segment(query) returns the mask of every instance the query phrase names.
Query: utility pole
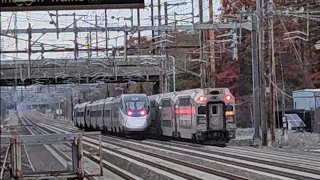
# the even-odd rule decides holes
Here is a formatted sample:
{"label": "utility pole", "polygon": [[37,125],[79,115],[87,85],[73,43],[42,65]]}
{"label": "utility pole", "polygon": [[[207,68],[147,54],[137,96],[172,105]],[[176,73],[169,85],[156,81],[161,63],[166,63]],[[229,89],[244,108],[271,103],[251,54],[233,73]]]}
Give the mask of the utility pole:
{"label": "utility pole", "polygon": [[[95,39],[96,45],[96,49],[98,49],[98,31],[96,28],[95,34],[95,38],[97,39]],[[98,17],[99,16],[95,15],[95,27],[98,27]],[[96,55],[98,58],[99,54],[99,51],[96,51]]]}
{"label": "utility pole", "polygon": [[[166,2],[164,2],[164,11],[165,25],[168,25],[168,3]],[[168,50],[169,49],[165,48],[165,57],[166,55],[164,65],[165,70],[165,74],[167,73],[168,67],[168,63],[169,57]],[[165,92],[168,92],[168,88],[170,93],[170,88],[169,90],[168,86],[170,87],[172,87],[168,85],[168,78],[166,74],[165,77],[166,75],[165,80]],[[166,40],[168,36],[167,37],[168,32],[166,29],[165,33],[166,35]],[[167,45],[167,40],[166,42],[166,47]]]}
{"label": "utility pole", "polygon": [[[106,41],[105,40],[106,45],[105,43],[106,47],[105,53],[107,57],[109,57],[108,52],[108,30],[105,31],[105,35]],[[104,10],[104,16],[105,14],[104,18],[105,26],[106,28],[108,26],[107,21],[107,9]]]}
{"label": "utility pole", "polygon": [[[140,28],[141,23],[140,14],[140,8],[138,8],[137,11],[137,24]],[[143,84],[143,82],[141,82],[140,81],[139,86],[140,93],[144,93]],[[141,45],[141,33],[142,32],[138,31],[138,44]]]}
{"label": "utility pole", "polygon": [[268,14],[269,40],[269,65],[270,91],[270,104],[269,102],[270,108],[270,131],[272,142],[273,144],[275,141],[275,129],[276,111],[276,96],[275,92],[274,83],[276,84],[275,62],[275,58],[274,53],[275,53],[274,46],[274,37],[273,18],[273,0],[269,0],[268,5]]}
{"label": "utility pole", "polygon": [[[151,5],[150,3],[151,9],[151,26],[154,26],[154,5],[153,0],[151,0]],[[152,29],[152,43],[154,43],[155,42],[154,37],[154,32]],[[155,49],[153,49],[152,52],[153,56],[155,53]]]}
{"label": "utility pole", "polygon": [[88,60],[90,61],[92,56],[92,52],[91,49],[92,45],[90,44],[92,44],[91,31],[87,34],[86,40],[87,38],[87,44],[88,48],[87,46],[88,50],[87,54],[88,56]]}
{"label": "utility pole", "polygon": [[32,32],[31,32],[32,30],[31,23],[28,23],[28,78],[32,77],[31,76],[31,61],[32,45],[31,41],[32,39]]}
{"label": "utility pole", "polygon": [[[14,31],[15,45],[16,51],[18,51],[18,36],[16,31],[17,25],[17,12],[14,12]],[[17,65],[17,61],[16,60],[18,56],[17,52],[15,56],[14,58],[15,66],[15,84],[14,82],[15,86],[14,84],[15,93],[16,93],[17,87],[17,69],[18,71],[17,67],[18,69]]]}
{"label": "utility pole", "polygon": [[[200,30],[199,33],[199,37],[200,53],[199,51],[200,55],[200,59],[203,59],[203,54],[204,56],[203,51],[204,41],[203,30]],[[201,88],[204,88],[205,80],[205,75],[204,71],[206,64],[205,66],[202,62],[200,66],[200,71],[201,75],[200,78]],[[200,24],[203,24],[203,0],[199,0],[198,2],[199,6],[199,20]]]}
{"label": "utility pole", "polygon": [[256,0],[256,4],[258,12],[258,18],[259,16],[258,24],[259,30],[258,37],[259,47],[258,45],[259,51],[259,62],[260,82],[260,97],[261,111],[260,109],[261,115],[261,121],[262,141],[262,146],[266,146],[267,144],[267,125],[266,118],[267,112],[266,114],[265,95],[265,87],[266,89],[265,82],[265,74],[264,76],[265,71],[265,67],[264,50],[264,20],[263,18],[264,14],[264,10],[263,6],[264,4],[264,0]]}
{"label": "utility pole", "polygon": [[[78,40],[77,42],[78,37],[77,26],[76,15],[77,14],[73,13],[73,19],[74,23],[73,21],[74,35],[74,47],[75,45],[74,50],[74,59],[77,60],[78,56]],[[57,25],[58,27],[58,23],[57,21]]]}
{"label": "utility pole", "polygon": [[[209,85],[211,88],[215,87],[216,74],[215,63],[215,35],[214,30],[209,30],[209,38],[208,36],[210,47],[210,76],[209,81],[210,79]],[[212,24],[213,24],[213,0],[209,0],[209,23]]]}
{"label": "utility pole", "polygon": [[[140,28],[140,21],[141,23],[140,16],[140,8],[138,8],[137,11],[137,24]],[[141,45],[141,33],[142,32],[138,31],[138,44]]]}
{"label": "utility pole", "polygon": [[[164,65],[163,61],[160,61],[160,79],[159,77],[160,85],[160,89],[161,93],[164,92],[164,68],[163,63]],[[161,14],[161,0],[158,0],[158,26],[161,26],[162,24],[161,19],[162,21]],[[162,33],[159,29],[158,34],[158,41],[161,41],[161,47],[163,46],[161,33]],[[162,49],[159,51],[162,52]]]}
{"label": "utility pole", "polygon": [[252,96],[253,102],[253,110],[254,126],[255,130],[254,137],[255,140],[259,141],[260,135],[260,122],[261,116],[260,101],[260,97],[259,90],[260,92],[259,75],[259,61],[258,50],[257,31],[257,14],[252,15],[252,31],[251,35],[252,47],[252,72],[253,92],[253,98]]}

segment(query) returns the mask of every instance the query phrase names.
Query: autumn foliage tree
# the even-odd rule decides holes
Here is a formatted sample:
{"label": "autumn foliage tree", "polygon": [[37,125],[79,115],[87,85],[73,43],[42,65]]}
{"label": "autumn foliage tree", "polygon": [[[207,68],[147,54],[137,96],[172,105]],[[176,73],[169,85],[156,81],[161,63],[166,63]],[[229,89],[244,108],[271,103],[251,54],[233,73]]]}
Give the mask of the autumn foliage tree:
{"label": "autumn foliage tree", "polygon": [[[306,31],[306,19],[302,19],[291,17],[275,17],[274,22],[275,52],[277,77],[279,85],[281,82],[281,76],[284,75],[284,81],[288,94],[293,90],[304,88],[320,87],[320,57],[315,50],[314,45],[319,39],[314,37],[319,33],[315,28],[320,24],[313,22],[310,25],[310,36],[308,42],[303,41],[295,38],[292,42],[284,40],[286,32],[299,31]],[[252,86],[251,79],[252,75],[251,71],[251,39],[249,31],[242,31],[241,38],[241,44],[239,44],[238,49],[239,61],[232,61],[229,54],[223,54],[222,63],[217,76],[217,85],[222,86],[229,87],[234,94],[241,96],[251,95]],[[249,0],[240,0],[236,1],[222,0],[223,14],[237,14],[244,6],[248,10],[255,10],[255,1]],[[284,6],[288,7],[289,5],[294,8],[298,9],[303,5],[306,9],[306,6],[302,4],[294,4],[293,1],[285,0],[275,0],[275,7],[279,9]],[[264,58],[268,66],[268,41],[269,36],[267,24],[265,22],[265,54]]]}

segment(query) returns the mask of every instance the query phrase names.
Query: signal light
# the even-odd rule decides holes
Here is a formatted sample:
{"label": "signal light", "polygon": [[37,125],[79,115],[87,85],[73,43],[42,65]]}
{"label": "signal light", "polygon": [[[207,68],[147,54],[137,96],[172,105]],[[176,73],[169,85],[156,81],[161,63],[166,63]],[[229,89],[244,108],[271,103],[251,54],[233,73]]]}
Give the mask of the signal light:
{"label": "signal light", "polygon": [[145,111],[147,110],[141,109],[139,112],[140,115],[142,116],[146,115],[147,112]]}
{"label": "signal light", "polygon": [[131,116],[133,115],[133,110],[129,109],[127,112],[128,115]]}
{"label": "signal light", "polygon": [[232,99],[231,95],[225,95],[225,100],[227,101],[231,101]]}
{"label": "signal light", "polygon": [[233,111],[226,111],[226,116],[232,116],[233,115]]}

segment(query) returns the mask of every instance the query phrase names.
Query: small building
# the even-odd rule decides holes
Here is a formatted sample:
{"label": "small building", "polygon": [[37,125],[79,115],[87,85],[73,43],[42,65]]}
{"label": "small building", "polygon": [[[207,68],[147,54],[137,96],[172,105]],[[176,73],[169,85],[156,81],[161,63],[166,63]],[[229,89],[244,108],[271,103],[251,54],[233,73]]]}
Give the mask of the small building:
{"label": "small building", "polygon": [[320,133],[320,108],[317,108],[315,111],[315,115],[313,120],[312,123],[312,132],[319,133]]}
{"label": "small building", "polygon": [[293,91],[293,101],[294,109],[295,109],[314,110],[320,107],[320,89],[303,89],[301,90]]}

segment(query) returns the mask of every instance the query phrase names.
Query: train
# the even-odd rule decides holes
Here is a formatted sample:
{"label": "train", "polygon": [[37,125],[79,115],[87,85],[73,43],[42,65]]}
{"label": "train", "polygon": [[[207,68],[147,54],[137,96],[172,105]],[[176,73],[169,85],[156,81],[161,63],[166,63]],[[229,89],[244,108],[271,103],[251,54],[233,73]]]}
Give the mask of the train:
{"label": "train", "polygon": [[98,130],[105,131],[118,134],[131,135],[141,135],[146,132],[151,123],[150,118],[150,102],[146,94],[123,94],[117,97],[110,97],[103,99],[91,102],[87,102],[80,104],[76,104],[74,108],[74,123],[76,127],[82,128],[86,130]]}
{"label": "train", "polygon": [[199,89],[201,88],[152,95],[148,96],[145,94],[123,94],[117,97],[111,97],[104,99],[75,105],[74,110],[74,123],[76,127],[87,130],[99,130],[119,134],[123,134],[127,135],[133,133],[142,135],[146,137],[168,137],[176,139],[183,139],[195,141],[199,143],[209,143],[215,145],[225,145],[231,139],[235,138],[236,123],[235,116],[235,101],[234,97],[230,92],[228,88],[209,88]]}

